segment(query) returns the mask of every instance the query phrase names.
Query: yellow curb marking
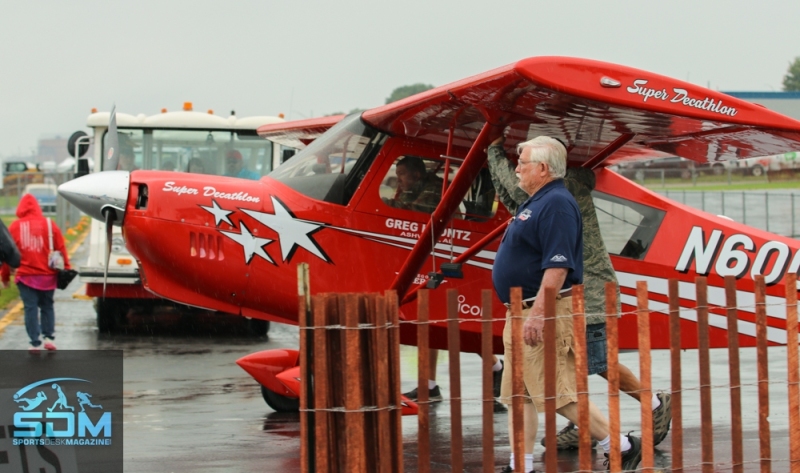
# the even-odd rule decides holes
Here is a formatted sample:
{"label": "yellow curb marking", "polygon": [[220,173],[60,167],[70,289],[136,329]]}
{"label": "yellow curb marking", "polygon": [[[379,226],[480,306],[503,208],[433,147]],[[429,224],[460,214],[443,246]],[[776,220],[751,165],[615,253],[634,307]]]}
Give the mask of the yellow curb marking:
{"label": "yellow curb marking", "polygon": [[23,304],[20,300],[11,310],[0,320],[0,334],[2,334],[7,326],[19,319],[20,316],[23,312]]}

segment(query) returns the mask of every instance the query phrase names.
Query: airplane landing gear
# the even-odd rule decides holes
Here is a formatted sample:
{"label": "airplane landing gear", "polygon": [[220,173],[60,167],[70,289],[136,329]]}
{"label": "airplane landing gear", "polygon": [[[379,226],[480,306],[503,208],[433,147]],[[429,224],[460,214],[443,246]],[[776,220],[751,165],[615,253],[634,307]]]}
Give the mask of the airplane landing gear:
{"label": "airplane landing gear", "polygon": [[291,398],[277,393],[261,385],[261,389],[262,397],[269,406],[277,412],[299,412],[299,398]]}

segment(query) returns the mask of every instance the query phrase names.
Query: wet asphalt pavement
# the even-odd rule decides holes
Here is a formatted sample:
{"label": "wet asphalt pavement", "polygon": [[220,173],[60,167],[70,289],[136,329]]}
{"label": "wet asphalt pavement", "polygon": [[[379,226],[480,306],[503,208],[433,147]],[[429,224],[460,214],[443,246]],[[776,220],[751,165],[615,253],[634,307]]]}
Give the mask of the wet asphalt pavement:
{"label": "wet asphalt pavement", "polygon": [[[67,291],[56,291],[56,341],[60,349],[122,349],[124,353],[124,463],[126,472],[299,472],[299,415],[276,413],[263,402],[257,384],[233,362],[240,357],[259,350],[298,346],[298,328],[273,323],[268,340],[248,338],[239,334],[238,319],[198,318],[187,323],[166,310],[136,318],[127,334],[98,335],[92,301],[72,298],[81,289],[77,279]],[[482,423],[479,397],[480,360],[476,355],[462,354],[463,427],[465,472],[482,472]],[[786,349],[770,347],[770,401],[773,472],[788,471],[788,418]],[[727,350],[712,351],[713,415],[716,471],[730,471],[730,420]],[[683,352],[685,471],[701,471],[699,389],[696,351]],[[745,471],[759,471],[758,417],[755,348],[741,351]],[[446,400],[433,406],[431,418],[432,472],[450,472],[450,406]],[[22,316],[10,315],[12,322],[0,332],[0,349],[28,349]],[[403,418],[405,471],[416,471],[417,417]],[[494,415],[496,470],[508,462],[507,414]],[[669,390],[669,352],[657,351],[653,353],[653,389]],[[403,391],[413,388],[416,377],[416,348],[401,347]],[[621,396],[623,430],[639,431],[639,406],[631,397]],[[600,377],[589,377],[593,401],[607,413],[606,383]],[[668,470],[671,460],[671,436],[656,451],[656,465]],[[447,353],[441,354],[438,367],[439,381],[446,399],[449,392]],[[577,471],[577,452],[559,452],[559,471]],[[638,373],[637,353],[621,353],[619,361]],[[537,445],[535,469],[544,471],[543,448]],[[594,469],[603,470],[603,452],[595,451]],[[83,246],[73,258],[78,262],[86,254]],[[559,430],[565,422],[559,418]],[[540,421],[540,438],[544,427]]]}

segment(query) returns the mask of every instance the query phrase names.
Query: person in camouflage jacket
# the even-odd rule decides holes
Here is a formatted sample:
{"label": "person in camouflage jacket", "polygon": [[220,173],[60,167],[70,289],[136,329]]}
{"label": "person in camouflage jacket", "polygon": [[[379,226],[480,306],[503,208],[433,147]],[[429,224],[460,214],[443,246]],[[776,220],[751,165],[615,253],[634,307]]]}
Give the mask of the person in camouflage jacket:
{"label": "person in camouflage jacket", "polygon": [[[605,328],[605,284],[610,281],[617,285],[617,312],[620,313],[618,280],[603,240],[591,192],[595,186],[595,173],[588,168],[568,168],[564,180],[565,186],[575,199],[580,210],[583,227],[584,287],[588,360],[588,374],[599,374],[608,380],[606,335]],[[501,136],[491,143],[487,150],[488,164],[497,198],[512,215],[516,215],[518,207],[530,197],[519,187],[514,164],[507,158],[503,145],[505,138]],[[667,435],[671,421],[671,395],[667,393],[652,394],[651,405],[653,409],[654,445],[658,445]],[[618,364],[620,379],[620,389],[641,402],[639,394],[641,387],[640,381],[632,371],[622,364]],[[559,450],[578,448],[577,428],[571,423],[559,433],[556,446]]]}

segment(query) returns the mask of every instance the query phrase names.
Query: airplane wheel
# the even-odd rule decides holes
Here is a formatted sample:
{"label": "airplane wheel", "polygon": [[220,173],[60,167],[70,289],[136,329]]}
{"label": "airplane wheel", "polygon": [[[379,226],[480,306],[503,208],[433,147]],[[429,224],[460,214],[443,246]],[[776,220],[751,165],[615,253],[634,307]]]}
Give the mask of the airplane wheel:
{"label": "airplane wheel", "polygon": [[751,172],[753,176],[758,177],[762,176],[764,172],[764,168],[761,165],[757,165],[752,168]]}
{"label": "airplane wheel", "polygon": [[266,337],[268,334],[271,322],[259,319],[251,318],[247,320],[247,328],[249,335],[256,337]]}
{"label": "airplane wheel", "polygon": [[261,385],[261,390],[262,396],[267,404],[274,410],[277,412],[295,412],[299,411],[299,399],[287,397],[277,393]]}

